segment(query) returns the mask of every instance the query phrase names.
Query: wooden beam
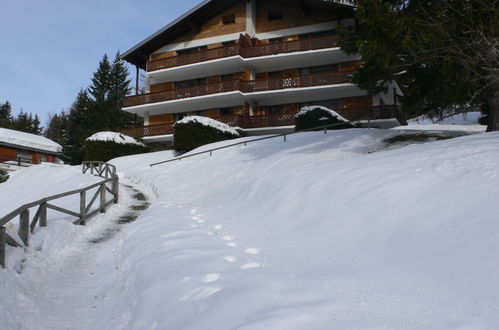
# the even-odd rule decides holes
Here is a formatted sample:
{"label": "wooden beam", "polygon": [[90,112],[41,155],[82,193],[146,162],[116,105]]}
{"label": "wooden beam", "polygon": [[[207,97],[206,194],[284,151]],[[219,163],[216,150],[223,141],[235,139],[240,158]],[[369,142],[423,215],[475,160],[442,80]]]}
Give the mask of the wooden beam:
{"label": "wooden beam", "polygon": [[6,241],[6,236],[7,236],[6,232],[6,228],[3,226],[1,227],[0,228],[0,266],[2,266],[2,268],[5,268],[5,259]]}
{"label": "wooden beam", "polygon": [[27,247],[29,246],[29,209],[25,209],[21,214],[19,220],[19,227],[18,234],[21,239],[22,240],[24,245]]}
{"label": "wooden beam", "polygon": [[200,32],[200,25],[194,21],[190,19],[189,18],[186,22],[189,26],[194,34],[196,34]]}

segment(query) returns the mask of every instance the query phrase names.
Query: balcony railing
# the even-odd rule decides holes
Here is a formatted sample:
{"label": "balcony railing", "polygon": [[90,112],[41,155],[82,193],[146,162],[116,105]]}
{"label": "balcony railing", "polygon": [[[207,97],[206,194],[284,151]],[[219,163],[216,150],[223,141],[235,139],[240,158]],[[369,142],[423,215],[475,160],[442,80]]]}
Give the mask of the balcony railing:
{"label": "balcony railing", "polygon": [[336,36],[327,36],[325,37],[320,37],[289,41],[284,41],[267,44],[252,46],[245,46],[237,44],[224,46],[211,49],[206,49],[192,53],[179,55],[162,59],[152,60],[147,63],[147,71],[150,72],[191,64],[214,60],[237,55],[247,58],[297,52],[330,48],[338,47],[338,42]]}
{"label": "balcony railing", "polygon": [[275,90],[280,90],[290,88],[299,88],[346,83],[350,82],[350,76],[353,72],[331,72],[333,73],[312,74],[286,78],[274,78],[270,79],[245,81],[236,79],[189,87],[178,88],[171,90],[132,96],[124,98],[123,107],[129,107],[168,101],[214,94],[235,91],[240,91],[246,93],[250,93]]}
{"label": "balcony railing", "polygon": [[[251,116],[229,115],[212,118],[227,124],[233,127],[238,127],[246,129],[285,126],[291,126],[295,124],[294,118],[295,114],[269,114],[265,115]],[[398,106],[388,105],[383,106],[379,106],[352,108],[336,109],[334,111],[346,118],[352,121],[374,119],[397,118],[400,123],[404,123],[405,119]],[[174,124],[162,124],[158,125],[154,125],[123,129],[122,133],[135,137],[145,137],[170,134],[174,134]]]}

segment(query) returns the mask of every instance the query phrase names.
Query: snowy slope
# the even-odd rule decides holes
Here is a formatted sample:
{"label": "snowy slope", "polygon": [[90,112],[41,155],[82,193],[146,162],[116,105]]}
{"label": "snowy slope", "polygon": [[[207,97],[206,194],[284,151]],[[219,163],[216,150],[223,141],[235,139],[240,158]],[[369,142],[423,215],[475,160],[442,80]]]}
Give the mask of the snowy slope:
{"label": "snowy slope", "polygon": [[62,146],[55,142],[42,136],[27,133],[4,128],[0,128],[0,142],[31,148],[53,152],[62,152]]}
{"label": "snowy slope", "polygon": [[440,119],[438,118],[431,119],[426,116],[421,116],[408,121],[408,126],[401,126],[396,129],[409,130],[451,130],[472,133],[476,133],[485,132],[487,127],[484,125],[480,125],[478,121],[481,115],[481,112],[468,112],[470,113],[457,114]]}
{"label": "snowy slope", "polygon": [[[354,129],[327,133],[313,132],[290,135],[286,143],[276,139],[228,149],[150,168],[145,154],[113,160],[123,181],[136,185],[156,198],[137,221],[126,226],[114,241],[112,255],[99,255],[98,264],[87,271],[97,275],[94,287],[86,290],[68,287],[69,295],[82,301],[81,308],[52,310],[66,318],[65,327],[73,329],[105,328],[110,329],[497,329],[499,322],[499,264],[496,259],[499,252],[499,215],[498,133],[479,134],[443,141],[412,145],[396,149],[384,149],[383,139],[401,133],[393,130]],[[52,329],[44,322],[27,316],[20,324],[26,329]],[[151,155],[150,163],[173,157],[171,151]]]}

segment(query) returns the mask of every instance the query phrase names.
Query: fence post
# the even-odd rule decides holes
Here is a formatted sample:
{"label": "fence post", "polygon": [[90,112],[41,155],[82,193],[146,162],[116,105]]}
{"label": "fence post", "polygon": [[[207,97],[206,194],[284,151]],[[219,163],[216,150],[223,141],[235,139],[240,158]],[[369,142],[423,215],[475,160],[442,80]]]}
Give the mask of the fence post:
{"label": "fence post", "polygon": [[81,193],[80,191],[80,225],[85,225],[86,217],[85,208],[86,210],[86,191],[82,191]]}
{"label": "fence post", "polygon": [[115,176],[112,182],[113,186],[112,189],[114,193],[114,204],[116,204],[118,203],[119,187],[119,178],[116,176]]}
{"label": "fence post", "polygon": [[285,133],[283,136],[283,141],[286,142],[287,141],[287,137]]}
{"label": "fence post", "polygon": [[19,228],[18,233],[23,242],[26,247],[29,246],[29,209],[25,209],[20,215],[19,224]]}
{"label": "fence post", "polygon": [[100,187],[100,213],[105,213],[106,211],[106,183],[103,183]]}
{"label": "fence post", "polygon": [[40,227],[47,227],[47,203],[42,203],[40,206],[40,216],[39,214]]}
{"label": "fence post", "polygon": [[0,226],[0,266],[4,268],[5,268],[5,258],[6,240],[6,229],[3,225],[1,228]]}
{"label": "fence post", "polygon": [[327,129],[328,128],[324,127],[324,134],[327,134]]}

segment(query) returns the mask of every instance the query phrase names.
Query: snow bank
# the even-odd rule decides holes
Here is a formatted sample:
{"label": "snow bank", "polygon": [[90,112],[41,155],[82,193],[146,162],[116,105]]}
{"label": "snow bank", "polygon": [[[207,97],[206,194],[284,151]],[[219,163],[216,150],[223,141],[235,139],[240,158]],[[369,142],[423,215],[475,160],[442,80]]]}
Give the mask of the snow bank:
{"label": "snow bank", "polygon": [[430,118],[424,115],[419,117],[414,118],[408,121],[408,126],[400,126],[395,129],[412,130],[447,130],[461,131],[471,133],[481,133],[486,131],[487,126],[479,124],[478,120],[481,116],[481,112],[470,112],[468,113],[458,114],[447,116],[442,119],[438,118]]}
{"label": "snow bank", "polygon": [[99,132],[94,134],[88,138],[87,137],[87,141],[94,141],[113,142],[119,144],[133,144],[143,146],[145,145],[134,138],[123,134],[115,132],[106,131],[104,132]]}
{"label": "snow bank", "polygon": [[9,173],[10,179],[0,185],[0,217],[4,216],[22,205],[39,200],[46,197],[77,189],[93,184],[102,180],[102,178],[86,174],[81,174],[81,166],[73,166],[45,163],[40,165],[34,166],[17,171]]}
{"label": "snow bank", "polygon": [[[306,107],[302,107],[300,111],[295,115],[295,118],[301,117],[311,111],[316,110],[314,109],[319,109],[330,114],[333,118],[337,119],[339,121],[348,122],[350,121],[346,119],[334,111],[328,108],[321,106],[304,106]],[[318,120],[323,120],[323,118],[322,118]],[[324,117],[326,120],[328,119]]]}
{"label": "snow bank", "polygon": [[[222,150],[150,168],[144,154],[114,159],[123,182],[139,185],[154,185],[157,197],[148,210],[134,222],[124,227],[118,238],[109,243],[109,256],[97,260],[86,278],[92,289],[76,288],[67,280],[68,294],[79,302],[66,309],[51,310],[51,316],[57,312],[75,321],[63,327],[74,329],[107,328],[112,329],[495,329],[499,323],[498,232],[499,204],[494,200],[499,193],[499,155],[496,151],[499,133],[477,134],[454,139],[385,150],[384,139],[401,133],[395,130],[353,129],[331,132],[308,132],[288,136],[287,141],[272,139]],[[51,329],[45,318],[24,318],[23,329]],[[17,313],[22,320],[25,313],[41,307],[29,305],[30,295],[25,295],[21,312],[0,309],[1,316]],[[152,154],[151,163],[174,154],[163,152]],[[204,148],[211,148],[233,142],[224,141]],[[5,287],[7,297],[17,293]]]}
{"label": "snow bank", "polygon": [[35,149],[58,153],[62,151],[62,146],[55,142],[42,136],[40,136],[28,133],[12,130],[4,128],[0,128],[0,143],[6,143]]}
{"label": "snow bank", "polygon": [[183,124],[185,124],[193,122],[198,123],[204,126],[211,127],[223,132],[233,134],[231,135],[239,136],[239,133],[235,129],[228,125],[208,117],[198,116],[189,116],[185,117],[181,120],[176,123]]}

